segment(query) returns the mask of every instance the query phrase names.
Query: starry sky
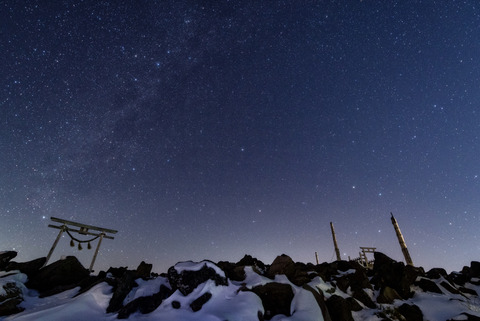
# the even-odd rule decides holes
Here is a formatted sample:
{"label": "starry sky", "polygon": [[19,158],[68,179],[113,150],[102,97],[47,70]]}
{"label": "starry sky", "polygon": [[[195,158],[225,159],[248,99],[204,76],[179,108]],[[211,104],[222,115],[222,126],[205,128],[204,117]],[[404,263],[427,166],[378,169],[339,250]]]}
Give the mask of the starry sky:
{"label": "starry sky", "polygon": [[[48,228],[51,216],[118,230],[114,240],[103,240],[95,269],[124,266],[134,268],[143,260],[153,264],[155,272],[163,272],[178,261],[203,259],[237,261],[247,253],[269,264],[283,252],[297,261],[315,262],[315,251],[321,262],[335,260],[329,222],[334,222],[342,258],[357,257],[360,246],[371,246],[397,260],[404,260],[390,220],[390,211],[396,216],[415,265],[458,271],[473,260],[480,260],[480,7],[477,1],[277,1],[176,1],[6,1],[0,3],[0,152],[0,250],[17,250],[19,262],[46,256],[59,230]],[[68,235],[61,240],[51,260],[74,254],[88,267],[94,251],[70,249]]]}

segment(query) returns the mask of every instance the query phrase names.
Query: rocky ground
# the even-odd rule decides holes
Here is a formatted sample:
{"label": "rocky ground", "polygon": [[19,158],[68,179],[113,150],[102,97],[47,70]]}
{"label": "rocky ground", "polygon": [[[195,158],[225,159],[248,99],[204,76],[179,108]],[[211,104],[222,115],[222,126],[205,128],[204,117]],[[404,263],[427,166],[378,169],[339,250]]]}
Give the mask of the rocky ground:
{"label": "rocky ground", "polygon": [[[423,268],[410,266],[395,261],[380,252],[374,253],[374,269],[366,269],[355,262],[339,261],[317,265],[295,262],[286,255],[279,256],[269,265],[247,255],[238,262],[185,262],[176,264],[165,273],[159,275],[152,273],[152,265],[142,262],[135,271],[124,268],[113,268],[92,276],[75,257],[71,256],[43,267],[45,257],[21,264],[13,261],[17,253],[13,251],[0,252],[0,320],[36,320],[39,315],[48,316],[50,312],[53,320],[74,320],[66,317],[73,309],[63,308],[62,317],[53,309],[41,313],[29,303],[33,300],[45,300],[50,297],[59,298],[59,293],[67,293],[68,301],[73,307],[76,298],[94,291],[102,284],[104,304],[97,300],[95,306],[99,312],[92,317],[96,320],[128,319],[133,320],[160,320],[167,315],[178,320],[330,320],[334,321],[363,320],[480,320],[480,307],[478,295],[480,288],[480,262],[473,262],[459,272],[447,273],[443,268],[435,268],[425,272]],[[35,310],[35,315],[29,313],[29,309]]]}

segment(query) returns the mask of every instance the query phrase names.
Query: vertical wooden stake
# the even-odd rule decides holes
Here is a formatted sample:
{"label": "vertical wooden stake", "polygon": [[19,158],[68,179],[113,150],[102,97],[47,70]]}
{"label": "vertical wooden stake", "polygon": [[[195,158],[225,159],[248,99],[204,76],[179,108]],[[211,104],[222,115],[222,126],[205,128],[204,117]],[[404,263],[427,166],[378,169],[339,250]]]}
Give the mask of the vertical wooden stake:
{"label": "vertical wooden stake", "polygon": [[43,266],[41,267],[45,267],[47,264],[52,255],[54,250],[58,243],[63,232],[65,231],[66,227],[64,224],[61,228],[59,233],[50,250],[46,258],[46,260]]}
{"label": "vertical wooden stake", "polygon": [[318,254],[319,253],[315,252],[316,263],[318,266],[319,263]]}
{"label": "vertical wooden stake", "polygon": [[93,268],[98,252],[102,241],[105,234],[103,233],[100,234],[100,238],[99,240],[93,257],[89,270],[91,272],[93,272]]}

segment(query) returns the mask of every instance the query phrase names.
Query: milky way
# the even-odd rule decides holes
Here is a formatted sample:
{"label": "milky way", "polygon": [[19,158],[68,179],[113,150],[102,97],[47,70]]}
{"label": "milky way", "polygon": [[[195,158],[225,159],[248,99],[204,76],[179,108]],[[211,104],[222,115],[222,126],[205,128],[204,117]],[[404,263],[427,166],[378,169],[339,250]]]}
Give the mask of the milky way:
{"label": "milky way", "polygon": [[[480,9],[476,1],[430,3],[355,1],[223,1],[213,3],[201,1],[156,1],[114,2],[98,1],[28,2],[6,1],[1,4],[0,152],[0,250],[17,250],[21,261],[46,255],[58,232],[48,227],[51,216],[118,230],[115,240],[104,240],[97,263],[98,270],[113,266],[137,266],[142,259],[154,264],[154,270],[161,273],[178,261],[207,259],[237,261],[249,253],[267,263],[284,252],[297,261],[314,262],[317,251],[322,262],[335,259],[329,224],[334,222],[343,259],[358,257],[359,246],[372,246],[398,260],[404,260],[390,220],[390,211],[397,217],[414,263],[428,268],[438,266],[457,271],[472,260],[479,260],[478,226],[480,218]],[[87,267],[93,251],[71,249],[67,237],[61,241],[53,256],[77,255]]]}

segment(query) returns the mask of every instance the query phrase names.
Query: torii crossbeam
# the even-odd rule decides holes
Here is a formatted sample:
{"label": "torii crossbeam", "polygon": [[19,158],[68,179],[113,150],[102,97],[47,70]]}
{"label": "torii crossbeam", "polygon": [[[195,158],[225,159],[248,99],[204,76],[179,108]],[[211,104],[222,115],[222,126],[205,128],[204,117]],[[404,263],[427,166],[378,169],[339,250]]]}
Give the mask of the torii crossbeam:
{"label": "torii crossbeam", "polygon": [[[66,232],[70,236],[72,245],[74,240],[79,243],[79,249],[81,249],[80,243],[88,243],[90,248],[90,242],[98,238],[99,239],[91,264],[89,269],[92,273],[93,268],[100,246],[102,242],[103,238],[114,239],[114,237],[107,234],[115,234],[119,231],[75,222],[54,217],[50,217],[53,222],[61,223],[61,226],[49,224],[48,227],[59,229],[61,229],[49,252],[46,259],[44,266],[46,266],[49,260],[63,233]],[[90,235],[95,237],[88,240],[79,240],[72,236],[71,232],[77,233],[83,235]]]}

